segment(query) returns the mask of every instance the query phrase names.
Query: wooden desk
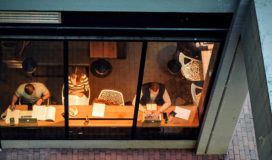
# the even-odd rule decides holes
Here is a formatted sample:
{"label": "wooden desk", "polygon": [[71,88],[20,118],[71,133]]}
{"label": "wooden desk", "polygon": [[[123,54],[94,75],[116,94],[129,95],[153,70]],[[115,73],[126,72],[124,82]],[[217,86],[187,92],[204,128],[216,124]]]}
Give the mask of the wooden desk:
{"label": "wooden desk", "polygon": [[[50,121],[38,121],[38,125],[34,127],[64,127],[64,119],[62,115],[61,114],[63,113],[63,109],[64,110],[62,105],[58,105],[60,106],[55,106],[56,108],[56,118],[54,122]],[[28,107],[25,105],[17,105],[16,108],[16,110],[27,110]],[[5,127],[13,127],[8,124],[6,124],[4,120],[0,120],[0,126]],[[24,127],[26,126],[22,126],[16,125],[16,127]]]}
{"label": "wooden desk", "polygon": [[[191,112],[188,120],[186,120],[179,118],[174,117],[170,123],[169,121],[166,125],[164,119],[163,118],[161,126],[168,127],[188,127],[192,128],[199,127],[199,123],[198,110],[196,106],[194,105],[188,105],[186,106],[179,106],[186,109],[191,110]],[[168,116],[171,111],[175,110],[175,106],[171,106],[166,111],[168,114]],[[169,119],[169,116],[168,117]]]}
{"label": "wooden desk", "polygon": [[[74,117],[69,116],[69,126],[72,127],[131,127],[133,122],[134,106],[106,106],[105,111],[105,118],[108,118],[108,121],[102,118],[96,117],[91,116],[92,112],[92,106],[76,106],[78,109],[78,115]],[[185,120],[178,118],[173,118],[172,121],[166,124],[164,123],[164,119],[162,120],[161,125],[163,127],[188,127],[192,128],[199,127],[199,121],[197,107],[192,105],[190,106],[183,106],[183,107],[192,111],[190,115],[189,120]],[[54,122],[50,121],[38,121],[38,126],[34,127],[64,127],[64,119],[61,114],[65,111],[63,105],[55,105],[56,109],[56,119]],[[140,127],[142,126],[142,118],[143,116],[142,112],[139,112],[137,126]],[[89,118],[100,118],[98,119],[90,119],[88,124],[84,126],[84,123],[86,116]],[[8,123],[7,125],[3,120],[0,120],[0,126],[5,127],[10,127]],[[15,108],[21,110],[26,110],[28,106],[21,105]],[[175,106],[170,106],[166,111],[168,114],[175,109]],[[15,127],[25,127],[23,126],[17,126]],[[123,118],[125,120],[119,120]],[[73,107],[75,106],[70,106]]]}
{"label": "wooden desk", "polygon": [[[92,116],[92,106],[77,106],[78,110],[79,111],[77,116],[73,117],[70,116],[69,125],[73,127],[81,126],[84,127],[128,127],[132,126],[133,120],[134,110],[134,106],[116,106],[112,105],[114,106],[106,106],[105,108],[104,117],[107,118],[111,118],[115,120],[103,120],[103,118],[97,117]],[[81,118],[86,118],[88,115],[88,118],[99,118],[99,120],[94,120],[90,119],[88,125],[84,125],[84,120],[74,120],[72,119]],[[126,119],[130,118],[132,120],[117,120],[121,118],[125,118]]]}

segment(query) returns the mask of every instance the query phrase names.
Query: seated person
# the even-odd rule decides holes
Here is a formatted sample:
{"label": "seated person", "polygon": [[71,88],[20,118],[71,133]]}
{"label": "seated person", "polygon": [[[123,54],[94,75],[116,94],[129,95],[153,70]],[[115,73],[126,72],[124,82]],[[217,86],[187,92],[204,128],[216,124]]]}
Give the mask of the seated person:
{"label": "seated person", "polygon": [[88,97],[88,93],[90,89],[88,77],[83,73],[83,69],[79,67],[75,67],[73,70],[73,72],[69,74],[68,80],[69,90],[69,95],[75,95],[79,97]]}
{"label": "seated person", "polygon": [[[140,99],[140,104],[139,108],[141,110],[139,111],[146,112],[148,111],[142,106],[145,105],[148,103],[155,103],[159,106],[161,106],[161,107],[157,112],[157,114],[164,112],[170,105],[171,107],[171,101],[168,93],[164,85],[156,82],[152,82],[144,84],[143,83],[142,87]],[[133,105],[135,105],[136,97],[136,95],[133,100]]]}
{"label": "seated person", "polygon": [[44,84],[36,82],[31,82],[33,83],[25,83],[20,85],[13,96],[11,104],[11,110],[14,110],[15,108],[15,104],[18,100],[19,99],[21,103],[22,104],[26,104],[29,106],[31,106],[35,104],[37,105],[41,105],[45,100],[49,99],[50,95],[50,93],[46,86]]}

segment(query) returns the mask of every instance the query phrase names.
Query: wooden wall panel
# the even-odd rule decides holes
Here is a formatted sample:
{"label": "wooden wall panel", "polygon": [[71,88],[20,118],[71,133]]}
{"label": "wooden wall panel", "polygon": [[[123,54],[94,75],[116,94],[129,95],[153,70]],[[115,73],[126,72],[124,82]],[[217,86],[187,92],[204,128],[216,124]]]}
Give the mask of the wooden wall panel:
{"label": "wooden wall panel", "polygon": [[117,58],[117,42],[101,42],[91,41],[90,44],[90,57],[93,58]]}
{"label": "wooden wall panel", "polygon": [[116,58],[117,56],[117,42],[104,42],[104,57],[109,58]]}
{"label": "wooden wall panel", "polygon": [[90,57],[94,58],[98,58],[102,56],[103,56],[104,50],[104,46],[103,42],[90,42]]}

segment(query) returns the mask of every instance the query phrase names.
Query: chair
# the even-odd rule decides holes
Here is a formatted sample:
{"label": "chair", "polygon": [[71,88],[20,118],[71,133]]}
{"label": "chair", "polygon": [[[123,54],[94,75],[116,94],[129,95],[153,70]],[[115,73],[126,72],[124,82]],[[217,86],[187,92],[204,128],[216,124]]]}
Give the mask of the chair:
{"label": "chair", "polygon": [[[179,58],[179,62],[180,62],[182,66],[181,67],[181,72],[183,76],[187,79],[191,81],[203,81],[203,77],[202,62],[199,60],[189,57],[185,55],[181,52],[180,51]],[[184,62],[187,61],[189,60],[189,62],[187,63]]]}
{"label": "chair", "polygon": [[113,90],[111,90],[105,89],[101,91],[98,97],[98,101],[99,100],[109,101],[112,102],[117,105],[120,105],[124,106],[124,101],[123,94],[121,92]]}
{"label": "chair", "polygon": [[202,91],[203,88],[198,86],[193,83],[191,85],[191,96],[192,94],[193,103],[197,106],[198,106],[200,98],[201,98],[201,94],[203,93],[200,92],[198,93],[195,91],[200,90]]}
{"label": "chair", "polygon": [[[68,99],[69,105],[89,105],[90,95],[90,88],[88,91],[88,97],[84,96],[83,97],[79,97],[75,95],[68,95]],[[63,93],[64,89],[64,87],[63,85],[61,94],[62,98],[62,104],[64,104],[64,97]]]}

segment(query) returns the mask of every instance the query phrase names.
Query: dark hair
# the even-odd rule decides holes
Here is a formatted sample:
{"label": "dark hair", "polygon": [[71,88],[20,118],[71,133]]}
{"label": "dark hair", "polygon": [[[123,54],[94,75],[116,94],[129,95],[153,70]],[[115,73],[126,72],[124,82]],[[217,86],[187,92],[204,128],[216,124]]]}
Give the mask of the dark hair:
{"label": "dark hair", "polygon": [[104,59],[97,59],[99,60],[94,60],[96,61],[92,62],[91,67],[92,68],[90,68],[93,75],[97,77],[102,78],[107,76],[111,73],[112,69],[112,67],[110,63]]}
{"label": "dark hair", "polygon": [[154,82],[153,81],[150,85],[150,89],[156,92],[159,88],[160,87],[158,83]]}
{"label": "dark hair", "polygon": [[26,84],[24,89],[25,93],[29,94],[27,95],[32,95],[35,89],[33,85],[29,83],[27,84]]}
{"label": "dark hair", "polygon": [[76,81],[78,83],[80,83],[80,81],[84,74],[83,68],[81,67],[75,66],[77,67],[73,67],[71,74],[70,72],[70,77],[72,77],[76,75],[77,76]]}

